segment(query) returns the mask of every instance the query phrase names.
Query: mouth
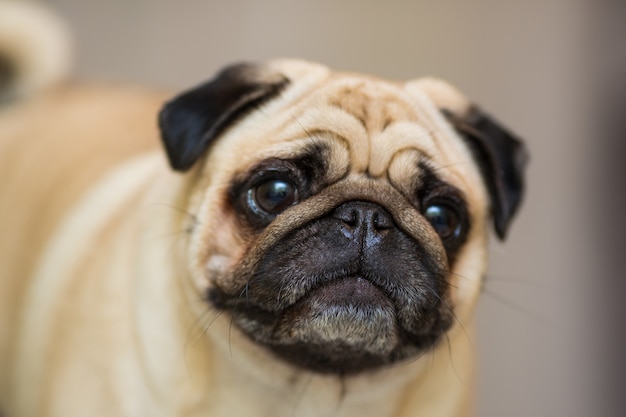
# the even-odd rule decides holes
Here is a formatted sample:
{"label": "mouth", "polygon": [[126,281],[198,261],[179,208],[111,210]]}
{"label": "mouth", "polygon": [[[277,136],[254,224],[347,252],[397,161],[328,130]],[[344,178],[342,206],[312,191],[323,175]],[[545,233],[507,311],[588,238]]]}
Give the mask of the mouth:
{"label": "mouth", "polygon": [[[251,304],[253,298],[244,303],[240,297],[230,300],[235,302],[230,308],[218,301],[225,295],[214,290],[212,300],[217,305],[232,311],[234,323],[251,339],[263,345],[281,359],[295,366],[320,373],[350,375],[387,366],[415,356],[435,345],[449,326],[449,319],[436,304],[422,311],[414,306],[421,304],[418,300],[401,297],[378,285],[376,281],[360,275],[350,275],[321,282],[307,290],[294,302],[276,311],[269,311]],[[395,291],[406,292],[400,288]]]}
{"label": "mouth", "polygon": [[[370,281],[360,276],[348,276],[348,277],[337,279],[329,283],[323,284],[312,290],[304,297],[296,303],[296,305],[304,303],[311,305],[316,309],[323,309],[340,307],[351,308],[359,308],[386,301],[389,301],[387,294],[380,288]],[[313,304],[312,300],[316,301]]]}
{"label": "mouth", "polygon": [[387,354],[397,343],[397,336],[394,304],[385,292],[366,279],[357,276],[339,279],[319,287],[311,291],[293,306],[283,312],[277,331],[286,334],[294,341],[323,344],[336,344],[381,354]]}
{"label": "mouth", "polygon": [[291,307],[284,311],[274,333],[280,335],[281,343],[273,348],[284,356],[292,351],[297,352],[297,362],[309,362],[312,356],[317,368],[341,369],[361,367],[365,363],[381,362],[379,358],[389,356],[398,345],[400,340],[394,304],[387,294],[367,279],[359,276],[348,276],[320,286],[312,290]]}

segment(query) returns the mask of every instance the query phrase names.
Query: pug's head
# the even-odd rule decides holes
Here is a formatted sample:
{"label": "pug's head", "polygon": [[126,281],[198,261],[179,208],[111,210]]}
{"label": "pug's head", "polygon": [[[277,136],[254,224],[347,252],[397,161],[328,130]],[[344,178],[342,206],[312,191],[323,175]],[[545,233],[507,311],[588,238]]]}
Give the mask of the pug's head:
{"label": "pug's head", "polygon": [[410,359],[436,346],[449,330],[471,314],[485,269],[487,233],[492,223],[498,236],[503,239],[521,200],[525,150],[521,143],[446,83],[431,78],[399,83],[353,74],[332,72],[323,66],[297,61],[276,61],[262,65],[244,64],[227,67],[211,80],[176,97],[165,106],[160,115],[162,138],[173,169],[186,172],[193,181],[189,204],[198,220],[193,227],[188,252],[195,289],[205,296],[207,307],[228,313],[236,327],[252,341],[293,366],[323,373],[354,374]]}

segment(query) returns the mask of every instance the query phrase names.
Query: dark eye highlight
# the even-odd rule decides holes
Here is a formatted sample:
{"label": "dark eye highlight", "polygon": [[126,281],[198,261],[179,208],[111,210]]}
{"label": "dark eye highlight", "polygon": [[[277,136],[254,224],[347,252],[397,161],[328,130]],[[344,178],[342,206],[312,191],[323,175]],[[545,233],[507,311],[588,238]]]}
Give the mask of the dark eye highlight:
{"label": "dark eye highlight", "polygon": [[456,210],[444,204],[431,204],[425,208],[423,215],[431,224],[435,230],[442,239],[457,238],[461,235],[462,229],[462,224],[461,219]]}
{"label": "dark eye highlight", "polygon": [[249,189],[247,196],[248,204],[252,210],[258,213],[260,211],[272,215],[276,215],[283,211],[298,201],[298,195],[296,187],[290,182],[284,179],[274,178],[263,182]]}

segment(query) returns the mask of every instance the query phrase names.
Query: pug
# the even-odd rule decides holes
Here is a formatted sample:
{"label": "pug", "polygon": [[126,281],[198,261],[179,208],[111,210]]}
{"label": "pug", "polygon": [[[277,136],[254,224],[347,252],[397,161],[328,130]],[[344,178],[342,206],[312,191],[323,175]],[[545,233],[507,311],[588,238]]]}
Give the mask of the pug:
{"label": "pug", "polygon": [[[158,133],[151,122],[164,95],[138,90],[128,92],[109,87],[65,87],[0,113],[3,253],[0,313],[3,332],[0,368],[1,410],[5,416],[256,416],[376,416],[467,416],[472,414],[474,360],[473,313],[487,265],[487,243],[491,228],[503,240],[521,202],[527,154],[522,142],[445,81],[427,78],[400,83],[348,72],[334,72],[321,65],[297,60],[278,60],[260,64],[246,63],[228,66],[207,82],[169,99],[158,113]],[[159,135],[165,152],[152,148]]]}

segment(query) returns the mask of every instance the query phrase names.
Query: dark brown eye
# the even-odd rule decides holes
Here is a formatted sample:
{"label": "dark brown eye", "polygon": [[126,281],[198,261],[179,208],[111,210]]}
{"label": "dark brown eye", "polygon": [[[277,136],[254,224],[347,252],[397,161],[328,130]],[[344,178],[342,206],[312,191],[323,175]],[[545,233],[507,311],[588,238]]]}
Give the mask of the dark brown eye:
{"label": "dark brown eye", "polygon": [[462,223],[459,215],[454,209],[443,204],[430,204],[424,211],[424,215],[442,239],[445,239],[453,237],[458,237],[461,235],[462,227]]}
{"label": "dark brown eye", "polygon": [[297,202],[298,197],[296,188],[290,182],[283,179],[272,179],[261,183],[248,191],[248,203],[252,210],[258,213],[260,211],[268,214],[275,215],[283,211],[293,204]]}

